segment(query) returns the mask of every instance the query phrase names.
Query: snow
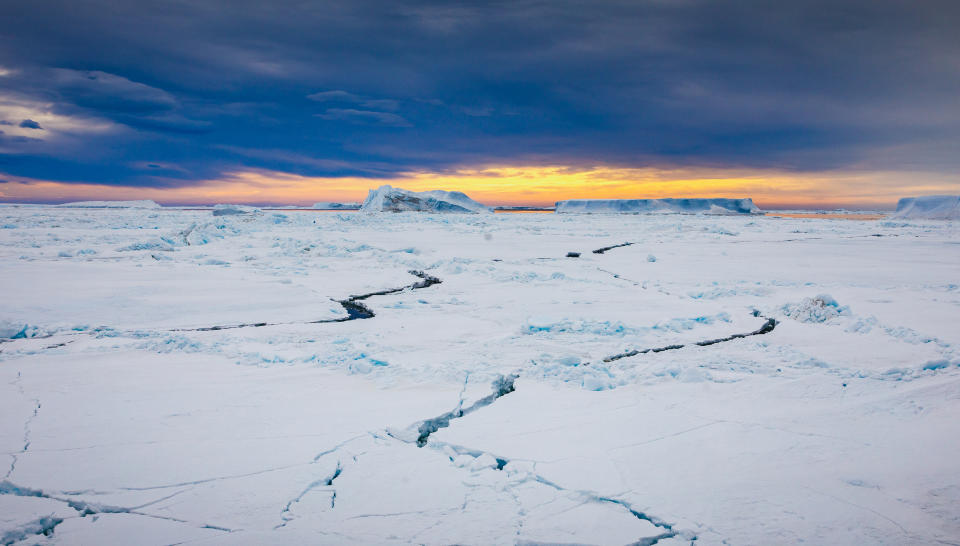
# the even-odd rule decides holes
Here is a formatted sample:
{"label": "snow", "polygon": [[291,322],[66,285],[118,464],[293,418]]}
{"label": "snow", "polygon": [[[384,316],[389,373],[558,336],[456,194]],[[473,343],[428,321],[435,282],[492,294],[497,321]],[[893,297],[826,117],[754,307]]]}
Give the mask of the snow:
{"label": "snow", "polygon": [[960,219],[960,196],[954,195],[940,195],[936,196],[928,196],[903,198],[899,200],[896,211],[890,218],[903,219],[924,219],[953,220]]}
{"label": "snow", "polygon": [[473,200],[463,193],[454,191],[435,190],[420,192],[414,192],[385,185],[370,191],[360,210],[366,212],[395,212],[414,211],[440,213],[471,213],[492,212],[492,209]]}
{"label": "snow", "polygon": [[58,206],[68,208],[118,208],[141,209],[158,209],[162,206],[151,200],[141,200],[121,201],[86,201],[65,203]]}
{"label": "snow", "polygon": [[212,217],[209,210],[93,209],[33,206],[1,209],[0,254],[0,543],[445,544],[579,543],[584,544],[942,544],[960,537],[960,333],[959,234],[953,224],[736,215],[368,214],[292,210]]}
{"label": "snow", "polygon": [[692,214],[696,213],[707,214],[749,214],[760,212],[750,198],[739,199],[719,198],[696,198],[682,199],[667,198],[661,199],[568,200],[556,202],[556,213],[590,213],[594,214],[611,213],[681,213]]}

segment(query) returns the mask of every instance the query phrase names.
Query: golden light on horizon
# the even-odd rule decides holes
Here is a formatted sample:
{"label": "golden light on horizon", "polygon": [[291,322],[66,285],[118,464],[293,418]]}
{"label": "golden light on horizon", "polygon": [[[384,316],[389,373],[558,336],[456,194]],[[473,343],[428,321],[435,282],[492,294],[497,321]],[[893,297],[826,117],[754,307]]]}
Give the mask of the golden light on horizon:
{"label": "golden light on horizon", "polygon": [[196,204],[233,203],[309,205],[319,201],[355,202],[363,200],[368,190],[386,184],[415,191],[438,189],[462,191],[478,201],[493,205],[551,206],[555,201],[569,199],[659,198],[670,197],[751,197],[762,208],[784,206],[829,207],[838,206],[891,207],[899,197],[936,193],[957,193],[960,182],[928,173],[848,173],[794,173],[770,170],[683,168],[640,168],[540,166],[506,166],[464,169],[442,172],[401,173],[391,178],[345,177],[311,177],[273,171],[251,170],[229,173],[217,179],[194,182],[187,186],[154,188],[46,181],[6,177],[8,182],[0,185],[0,201],[47,202],[150,199],[167,204]]}

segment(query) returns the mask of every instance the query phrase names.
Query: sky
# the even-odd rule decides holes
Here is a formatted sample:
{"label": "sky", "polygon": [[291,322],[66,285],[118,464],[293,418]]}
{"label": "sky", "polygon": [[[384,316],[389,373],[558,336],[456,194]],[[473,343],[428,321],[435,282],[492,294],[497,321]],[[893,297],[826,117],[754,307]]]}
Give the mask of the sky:
{"label": "sky", "polygon": [[960,193],[960,4],[954,0],[734,1],[730,0],[444,1],[171,0],[37,0],[0,3],[0,202],[59,202],[93,199],[152,199],[167,204],[235,203],[308,205],[317,201],[357,201],[382,183],[415,190],[456,188],[487,204],[542,205],[569,198],[753,197],[761,207],[891,208],[900,196]]}

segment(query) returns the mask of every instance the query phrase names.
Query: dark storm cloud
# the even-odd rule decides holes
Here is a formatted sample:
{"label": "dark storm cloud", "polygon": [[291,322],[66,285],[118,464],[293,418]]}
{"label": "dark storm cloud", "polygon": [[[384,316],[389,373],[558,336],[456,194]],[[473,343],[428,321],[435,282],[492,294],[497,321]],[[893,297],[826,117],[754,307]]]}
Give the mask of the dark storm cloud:
{"label": "dark storm cloud", "polygon": [[124,77],[100,71],[81,71],[65,69],[54,69],[49,72],[50,86],[59,93],[65,102],[99,111],[137,113],[146,113],[171,110],[177,107],[177,101],[169,92],[141,83],[132,81]]}
{"label": "dark storm cloud", "polygon": [[[807,170],[835,168],[922,169],[947,172],[960,168],[960,4],[951,0],[904,1],[874,0],[772,2],[762,1],[655,0],[466,2],[357,0],[352,2],[217,0],[116,2],[51,0],[2,4],[0,19],[0,119],[11,102],[47,106],[60,117],[108,121],[120,126],[67,149],[55,133],[20,155],[4,149],[0,169],[12,175],[150,185],[187,182],[242,168],[278,169],[307,175],[380,173],[415,168],[441,169],[484,163],[749,166]],[[161,180],[149,164],[173,166],[161,171],[178,181]]]}
{"label": "dark storm cloud", "polygon": [[19,127],[24,128],[34,129],[41,130],[42,128],[39,123],[33,120],[29,119],[25,119],[20,122]]}

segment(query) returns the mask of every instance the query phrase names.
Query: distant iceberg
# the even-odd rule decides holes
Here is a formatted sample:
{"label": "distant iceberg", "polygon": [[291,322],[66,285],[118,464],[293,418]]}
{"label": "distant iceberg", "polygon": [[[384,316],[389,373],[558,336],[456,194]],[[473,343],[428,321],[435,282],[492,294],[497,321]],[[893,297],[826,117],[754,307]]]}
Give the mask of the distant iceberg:
{"label": "distant iceberg", "polygon": [[213,207],[213,216],[223,216],[234,215],[251,214],[260,212],[260,209],[253,207],[243,205],[223,204],[218,204]]}
{"label": "distant iceberg", "polygon": [[492,209],[473,200],[462,192],[437,190],[421,192],[414,192],[385,185],[370,191],[360,210],[366,212],[391,212],[418,211],[440,213],[479,213],[492,212]]}
{"label": "distant iceberg", "polygon": [[66,203],[57,206],[69,208],[121,208],[144,209],[158,209],[162,206],[151,200],[132,200],[128,201],[86,201]]}
{"label": "distant iceberg", "polygon": [[556,202],[556,213],[651,213],[724,214],[749,214],[758,213],[760,209],[754,204],[750,198],[737,199],[723,198],[693,198],[687,199],[668,198],[664,199],[625,199],[603,200],[568,200]]}
{"label": "distant iceberg", "polygon": [[908,219],[960,219],[960,195],[939,195],[937,196],[928,196],[903,198],[899,200],[896,211],[891,218]]}
{"label": "distant iceberg", "polygon": [[361,207],[361,203],[349,203],[327,202],[317,202],[310,208],[320,210],[355,210]]}

